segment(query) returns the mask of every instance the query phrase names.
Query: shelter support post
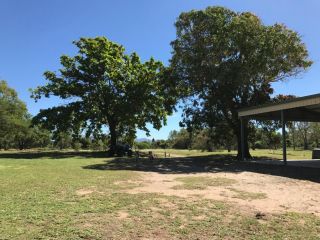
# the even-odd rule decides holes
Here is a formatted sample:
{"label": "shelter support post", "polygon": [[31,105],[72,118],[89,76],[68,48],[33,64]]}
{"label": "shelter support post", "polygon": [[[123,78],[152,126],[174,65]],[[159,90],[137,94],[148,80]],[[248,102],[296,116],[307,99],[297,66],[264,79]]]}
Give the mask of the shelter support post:
{"label": "shelter support post", "polygon": [[243,119],[241,116],[240,120],[241,132],[241,159],[242,161],[246,160],[244,158],[245,154],[244,156],[245,153],[244,152],[244,143],[245,145],[244,140],[244,126]]}
{"label": "shelter support post", "polygon": [[286,125],[284,113],[284,110],[281,110],[281,117],[282,133],[282,139],[283,155],[283,161],[285,166],[287,164],[287,160],[286,145],[286,133],[285,129]]}

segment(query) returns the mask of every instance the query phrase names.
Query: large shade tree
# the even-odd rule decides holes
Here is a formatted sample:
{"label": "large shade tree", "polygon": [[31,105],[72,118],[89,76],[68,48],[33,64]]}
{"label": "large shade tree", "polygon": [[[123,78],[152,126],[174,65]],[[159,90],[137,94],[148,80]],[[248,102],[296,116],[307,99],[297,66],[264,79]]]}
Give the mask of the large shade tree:
{"label": "large shade tree", "polygon": [[151,123],[158,130],[166,121],[166,116],[172,112],[175,99],[167,96],[170,90],[165,83],[166,79],[166,72],[161,62],[156,61],[152,58],[146,62],[142,62],[136,53],[126,55],[124,47],[109,40],[104,37],[95,38],[82,38],[74,43],[79,53],[72,57],[64,55],[60,58],[62,67],[58,72],[46,71],[44,75],[48,83],[33,90],[32,97],[37,100],[43,96],[48,97],[54,95],[66,100],[67,104],[42,110],[34,119],[34,122],[39,122],[54,132],[71,131],[74,136],[84,132],[88,135],[93,134],[99,134],[106,128],[110,136],[110,153],[114,154],[118,137],[134,140],[136,128],[142,129],[148,133],[147,123]]}
{"label": "large shade tree", "polygon": [[[171,67],[176,76],[177,83],[187,86],[182,96],[188,100],[184,112],[184,124],[213,128],[227,125],[238,138],[238,155],[241,156],[240,139],[240,123],[237,112],[238,108],[261,104],[271,100],[273,92],[272,83],[285,80],[302,72],[312,64],[308,57],[308,53],[299,35],[282,24],[266,25],[255,15],[249,12],[237,13],[222,7],[209,7],[204,10],[187,12],[180,15],[175,23],[176,29],[176,40],[172,41],[173,53],[171,61]],[[250,157],[248,145],[248,131],[245,131],[245,157]],[[251,125],[245,122],[246,129]]]}

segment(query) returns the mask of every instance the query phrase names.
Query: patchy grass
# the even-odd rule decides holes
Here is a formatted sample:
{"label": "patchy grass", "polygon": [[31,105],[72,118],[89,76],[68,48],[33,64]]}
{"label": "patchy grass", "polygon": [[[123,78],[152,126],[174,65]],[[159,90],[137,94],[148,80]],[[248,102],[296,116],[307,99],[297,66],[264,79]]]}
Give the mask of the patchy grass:
{"label": "patchy grass", "polygon": [[210,186],[229,186],[237,182],[235,181],[237,180],[227,178],[219,177],[211,178],[213,177],[206,177],[201,176],[197,177],[181,177],[174,179],[183,183],[172,188],[177,189],[197,189],[202,190],[200,189],[205,189]]}
{"label": "patchy grass", "polygon": [[250,200],[263,199],[267,198],[267,195],[265,193],[255,192],[249,192],[233,188],[230,188],[228,189],[236,193],[233,197],[233,198],[237,198],[245,200]]}
{"label": "patchy grass", "polygon": [[[143,238],[160,239],[320,239],[320,219],[314,215],[293,213],[270,215],[262,222],[256,219],[254,214],[241,212],[237,206],[217,201],[200,199],[188,199],[151,193],[129,194],[123,191],[140,184],[139,173],[125,170],[98,170],[82,168],[89,165],[100,164],[110,160],[102,154],[64,154],[60,153],[48,154],[44,153],[38,154],[32,153],[28,154],[0,153],[0,239],[139,239]],[[219,186],[232,184],[231,179],[209,179],[186,180],[205,186]]]}

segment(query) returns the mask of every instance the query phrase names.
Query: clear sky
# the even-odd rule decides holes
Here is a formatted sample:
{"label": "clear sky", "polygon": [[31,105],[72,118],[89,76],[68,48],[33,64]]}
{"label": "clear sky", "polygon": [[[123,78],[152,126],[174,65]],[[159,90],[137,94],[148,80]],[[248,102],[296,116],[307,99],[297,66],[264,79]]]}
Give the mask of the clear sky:
{"label": "clear sky", "polygon": [[[42,75],[45,70],[56,70],[60,67],[58,58],[63,54],[75,55],[76,50],[71,43],[81,37],[105,36],[111,40],[124,45],[128,52],[136,51],[143,60],[153,57],[167,64],[171,54],[170,42],[175,38],[174,22],[181,12],[196,9],[203,9],[208,6],[224,6],[236,11],[252,11],[261,18],[265,24],[283,23],[290,28],[299,32],[309,51],[314,64],[308,71],[299,78],[274,85],[277,94],[293,94],[301,96],[320,92],[320,66],[319,62],[320,32],[320,0],[314,0],[227,0],[223,1],[195,0],[112,0],[27,0],[0,0],[0,79],[6,80],[10,86],[17,90],[20,98],[26,102],[30,113],[34,115],[40,110],[63,102],[58,99],[44,99],[36,103],[31,99],[29,89],[46,83]],[[180,112],[168,118],[168,124],[159,131],[151,130],[151,136],[157,139],[166,138],[170,130],[179,129]],[[145,133],[138,131],[138,137],[145,137]]]}

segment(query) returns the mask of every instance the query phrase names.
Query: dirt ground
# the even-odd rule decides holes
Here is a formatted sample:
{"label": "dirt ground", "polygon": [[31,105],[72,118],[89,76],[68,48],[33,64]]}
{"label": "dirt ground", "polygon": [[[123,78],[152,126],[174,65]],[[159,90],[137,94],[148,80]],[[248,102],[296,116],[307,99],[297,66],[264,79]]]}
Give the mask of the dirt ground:
{"label": "dirt ground", "polygon": [[[291,211],[305,213],[311,213],[320,216],[320,184],[314,182],[264,174],[250,172],[232,173],[228,172],[208,173],[198,173],[166,174],[155,172],[140,172],[142,178],[138,181],[139,187],[131,189],[127,192],[134,194],[139,193],[157,193],[182,197],[188,200],[195,200],[201,198],[218,200],[237,205],[239,209],[248,212],[277,213]],[[234,179],[236,182],[229,186],[209,186],[204,189],[181,189],[175,187],[183,184],[176,178],[187,177],[199,177],[199,176],[211,178],[223,178]],[[260,194],[266,197],[260,198],[242,198],[237,194],[239,193]]]}

